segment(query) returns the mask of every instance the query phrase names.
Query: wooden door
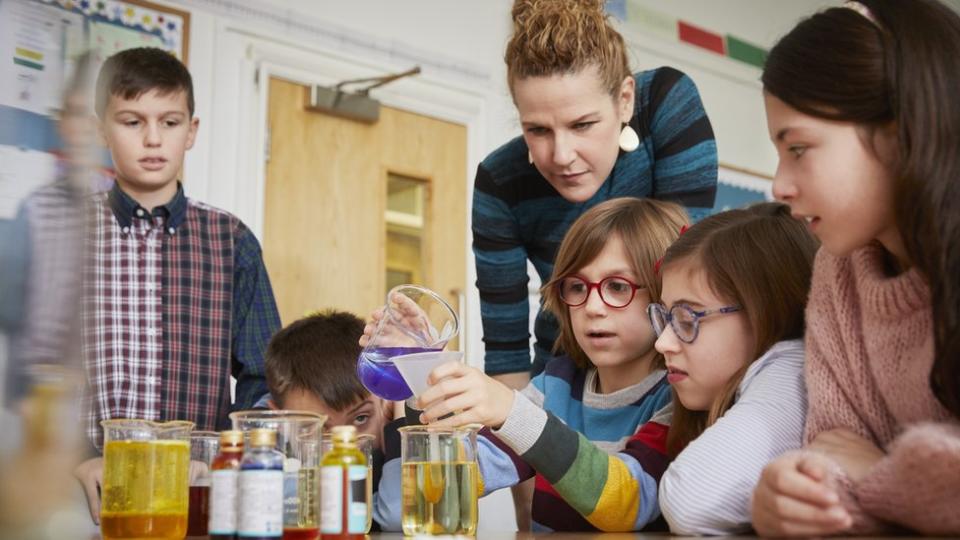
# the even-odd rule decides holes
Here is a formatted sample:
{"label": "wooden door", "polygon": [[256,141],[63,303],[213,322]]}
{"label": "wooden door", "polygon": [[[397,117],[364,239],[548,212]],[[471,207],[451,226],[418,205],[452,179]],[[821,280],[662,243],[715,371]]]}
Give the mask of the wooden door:
{"label": "wooden door", "polygon": [[365,318],[372,309],[383,304],[388,284],[410,280],[437,291],[458,311],[466,274],[466,127],[383,106],[379,121],[372,125],[306,110],[307,87],[278,79],[269,80],[269,155],[267,169],[263,251],[284,325],[314,310],[329,308],[345,309]]}

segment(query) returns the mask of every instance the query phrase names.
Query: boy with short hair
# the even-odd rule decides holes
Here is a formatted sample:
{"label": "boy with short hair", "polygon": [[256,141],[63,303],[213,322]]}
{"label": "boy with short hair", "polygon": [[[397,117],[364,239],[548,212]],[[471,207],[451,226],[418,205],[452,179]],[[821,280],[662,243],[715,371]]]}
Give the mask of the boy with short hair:
{"label": "boy with short hair", "polygon": [[271,397],[268,406],[275,409],[302,410],[320,413],[329,417],[325,426],[354,425],[359,433],[373,435],[379,443],[383,428],[390,419],[392,403],[373,395],[362,385],[356,372],[358,357],[361,351],[358,341],[364,330],[365,322],[351,313],[329,310],[312,314],[294,322],[276,333],[269,343],[266,354],[266,378]]}
{"label": "boy with short hair", "polygon": [[361,383],[357,374],[357,363],[361,348],[357,343],[364,331],[365,321],[350,313],[329,310],[309,315],[289,325],[276,333],[271,340],[266,352],[266,377],[271,397],[262,404],[274,409],[301,410],[327,415],[326,428],[338,425],[354,425],[359,433],[373,435],[375,439],[373,455],[374,517],[374,530],[378,530],[381,517],[377,512],[380,480],[384,462],[383,445],[399,448],[399,433],[395,430],[403,424],[403,418],[392,421],[394,404],[370,393]]}
{"label": "boy with short hair", "polygon": [[[194,421],[198,430],[226,429],[230,410],[248,408],[267,392],[262,353],[280,321],[257,239],[237,217],[186,197],[178,178],[186,151],[192,147],[197,131],[191,74],[174,56],[157,48],[137,48],[119,52],[105,61],[97,80],[95,105],[100,132],[111,153],[117,178],[111,191],[91,197],[89,231],[84,268],[83,315],[86,383],[87,433],[98,450],[103,448],[99,420],[111,418]],[[93,518],[98,521],[99,505],[96,487],[102,473],[101,457],[84,462],[75,472],[85,487]],[[237,378],[235,403],[231,403],[230,375]]]}

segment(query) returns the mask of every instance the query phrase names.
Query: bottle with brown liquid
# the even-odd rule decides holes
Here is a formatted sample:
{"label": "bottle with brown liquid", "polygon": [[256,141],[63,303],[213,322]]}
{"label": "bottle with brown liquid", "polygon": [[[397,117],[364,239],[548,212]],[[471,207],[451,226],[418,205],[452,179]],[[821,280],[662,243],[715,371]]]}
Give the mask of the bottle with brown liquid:
{"label": "bottle with brown liquid", "polygon": [[238,477],[243,451],[243,435],[241,431],[222,431],[220,438],[220,450],[211,466],[211,489],[209,507],[209,536],[211,540],[235,540],[237,531],[237,507]]}
{"label": "bottle with brown liquid", "polygon": [[321,463],[321,486],[322,490],[321,503],[321,532],[323,540],[360,540],[364,538],[367,527],[367,517],[368,507],[366,486],[368,470],[365,455],[357,448],[357,434],[355,426],[334,426],[331,431],[334,448],[325,455]]}

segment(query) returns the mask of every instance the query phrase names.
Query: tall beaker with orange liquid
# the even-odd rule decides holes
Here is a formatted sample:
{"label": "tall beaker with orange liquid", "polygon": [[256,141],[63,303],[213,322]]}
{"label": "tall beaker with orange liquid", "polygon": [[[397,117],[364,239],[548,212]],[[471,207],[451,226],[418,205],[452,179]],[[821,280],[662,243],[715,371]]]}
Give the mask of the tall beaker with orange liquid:
{"label": "tall beaker with orange liquid", "polygon": [[139,539],[181,540],[186,536],[188,511],[190,451],[190,435],[194,426],[193,422],[175,421],[162,423],[132,419],[113,419],[101,421],[104,432],[104,465],[102,491],[101,532],[104,540]]}

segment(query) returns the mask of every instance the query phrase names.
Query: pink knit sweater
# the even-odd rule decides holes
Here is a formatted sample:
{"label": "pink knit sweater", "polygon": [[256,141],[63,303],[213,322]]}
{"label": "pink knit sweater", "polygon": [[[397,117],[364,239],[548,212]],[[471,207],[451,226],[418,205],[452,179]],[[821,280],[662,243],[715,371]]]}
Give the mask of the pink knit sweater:
{"label": "pink knit sweater", "polygon": [[865,478],[854,484],[841,474],[839,481],[842,500],[854,519],[853,533],[862,534],[887,531],[898,526],[929,534],[960,534],[960,423],[934,398],[928,382],[934,352],[930,290],[916,268],[892,278],[884,275],[881,246],[871,245],[841,259],[830,255],[821,249],[816,258],[810,299],[807,307],[806,378],[809,399],[806,438],[808,442],[820,432],[834,428],[847,428],[869,439],[887,453]]}

